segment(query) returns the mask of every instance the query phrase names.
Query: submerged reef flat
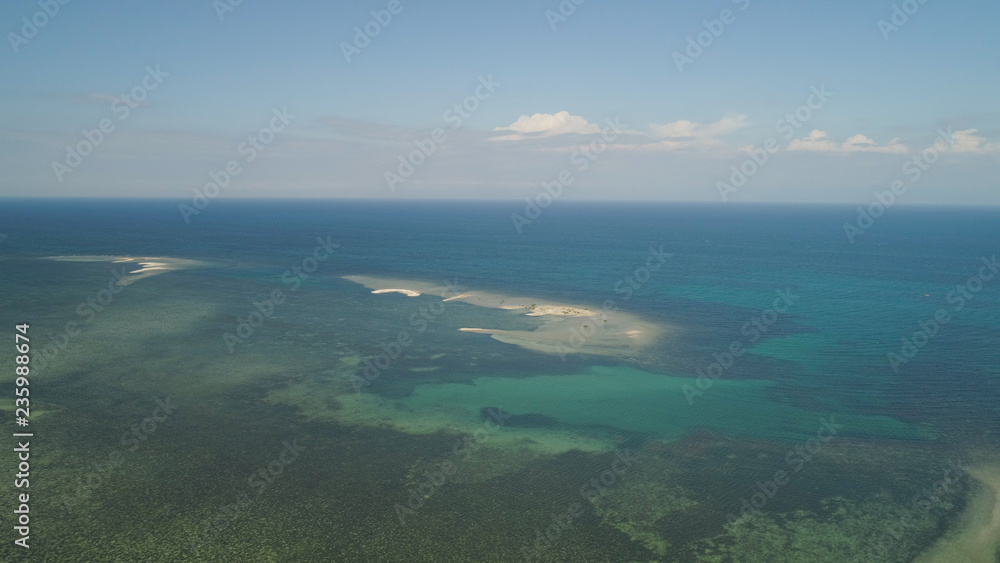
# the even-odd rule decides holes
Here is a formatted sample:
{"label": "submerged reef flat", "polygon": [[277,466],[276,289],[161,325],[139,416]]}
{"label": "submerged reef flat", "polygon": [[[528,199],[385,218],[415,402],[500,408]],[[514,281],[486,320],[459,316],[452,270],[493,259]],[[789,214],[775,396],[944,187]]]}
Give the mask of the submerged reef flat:
{"label": "submerged reef flat", "polygon": [[[740,562],[776,562],[780,563],[862,561],[911,562],[943,535],[949,523],[965,511],[972,479],[954,464],[942,460],[952,457],[936,446],[903,441],[883,441],[878,444],[848,439],[836,440],[822,450],[799,473],[792,470],[786,483],[776,487],[760,478],[782,456],[779,445],[764,441],[736,442],[729,438],[703,435],[694,440],[648,448],[650,455],[660,451],[664,469],[657,471],[659,480],[686,488],[698,505],[658,521],[656,526],[628,532],[634,538],[650,544],[649,532],[674,545],[663,561]],[[692,474],[693,461],[706,454],[712,458],[719,455],[732,460],[732,465],[703,465],[701,475]],[[642,468],[662,463],[647,456]],[[942,561],[975,561],[961,558]]]}
{"label": "submerged reef flat", "polygon": [[409,434],[433,434],[441,432],[479,437],[483,446],[511,450],[524,450],[553,455],[574,450],[594,452],[603,452],[613,450],[615,444],[613,439],[597,433],[589,434],[575,432],[571,429],[545,428],[506,425],[505,418],[492,425],[482,419],[477,409],[456,407],[450,409],[445,406],[439,408],[402,401],[390,401],[373,394],[346,394],[338,397],[336,408],[319,412],[320,418],[328,418],[346,424],[392,429]]}
{"label": "submerged reef flat", "polygon": [[486,334],[496,340],[532,351],[563,356],[574,353],[606,356],[629,357],[656,341],[667,331],[665,327],[646,321],[639,316],[621,311],[613,303],[601,308],[570,304],[528,297],[519,297],[415,280],[405,280],[364,276],[343,276],[347,280],[363,285],[375,294],[388,293],[402,293],[409,296],[424,294],[441,296],[444,301],[458,301],[481,307],[520,312],[528,316],[541,318],[542,324],[533,330],[506,330],[491,328],[458,328],[463,332]]}
{"label": "submerged reef flat", "polygon": [[[914,516],[906,522],[905,533],[887,545],[882,539],[888,525],[896,525],[906,508],[884,495],[877,495],[869,503],[842,498],[826,499],[820,511],[797,510],[789,513],[775,514],[755,512],[725,526],[725,533],[692,546],[697,562],[720,563],[728,561],[782,563],[813,562],[836,563],[844,561],[886,561],[896,563],[910,562],[919,551],[921,541],[936,531],[954,506],[946,502],[927,512],[913,512]],[[973,561],[966,559],[956,559],[951,561]]]}

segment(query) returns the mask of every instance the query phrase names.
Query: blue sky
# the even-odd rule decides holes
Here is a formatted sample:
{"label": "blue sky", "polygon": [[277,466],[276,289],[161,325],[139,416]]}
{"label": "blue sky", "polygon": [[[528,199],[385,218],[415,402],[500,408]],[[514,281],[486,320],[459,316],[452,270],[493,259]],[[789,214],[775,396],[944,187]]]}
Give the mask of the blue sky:
{"label": "blue sky", "polygon": [[[58,14],[44,17],[38,0],[0,4],[5,43],[1,57],[0,196],[120,196],[188,198],[234,159],[240,168],[224,191],[230,197],[323,197],[519,199],[532,196],[566,170],[565,199],[864,202],[899,178],[907,183],[905,203],[997,204],[1000,192],[1000,65],[1000,6],[994,2],[893,1],[779,2],[717,0],[705,3],[574,1],[550,1],[479,2],[400,0],[387,25],[372,23],[372,11],[388,10],[390,0],[333,3],[314,1],[271,3],[247,0],[220,13],[221,1],[58,3]],[[293,116],[272,137],[250,162],[240,144],[272,124],[275,110]],[[99,129],[102,119],[114,126],[88,154],[74,160],[65,147],[88,149],[84,130]],[[810,102],[814,107],[790,137],[775,124]],[[365,25],[379,33],[346,60],[343,49]],[[704,47],[679,70],[675,59],[701,31]],[[124,116],[120,97],[136,88],[146,97]],[[917,179],[903,170],[908,161],[935,157]],[[738,189],[729,192],[734,168],[754,171]],[[444,112],[465,101],[475,107],[459,120]],[[33,36],[21,18],[44,23]],[[763,163],[759,152],[771,139],[776,144]],[[608,119],[625,125],[609,136]],[[812,89],[833,93],[820,103]],[[412,156],[420,139],[427,154]],[[146,78],[148,68],[161,70],[157,79]]]}

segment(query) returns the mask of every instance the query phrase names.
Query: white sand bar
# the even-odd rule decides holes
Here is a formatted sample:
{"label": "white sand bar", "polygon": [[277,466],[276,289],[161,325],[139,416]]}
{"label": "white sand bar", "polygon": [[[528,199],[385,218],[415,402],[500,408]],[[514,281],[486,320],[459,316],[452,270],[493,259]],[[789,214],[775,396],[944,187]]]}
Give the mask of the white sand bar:
{"label": "white sand bar", "polygon": [[646,321],[635,315],[617,310],[568,304],[527,297],[518,297],[458,287],[413,280],[404,280],[363,276],[345,276],[344,279],[360,284],[379,293],[399,290],[393,288],[406,287],[412,291],[442,297],[444,302],[459,301],[477,306],[514,311],[530,316],[542,318],[543,324],[533,330],[508,330],[485,328],[459,328],[464,332],[490,335],[495,340],[538,352],[561,355],[576,353],[627,357],[657,340],[665,331],[664,327]]}
{"label": "white sand bar", "polygon": [[138,264],[139,268],[130,272],[126,272],[116,283],[116,285],[127,286],[141,279],[172,271],[209,266],[208,262],[188,259],[164,257],[135,257],[87,255],[79,256],[56,256],[43,258],[48,260],[68,262],[101,262]]}
{"label": "white sand bar", "polygon": [[417,291],[406,289],[391,288],[385,289],[374,290],[370,293],[374,294],[395,293],[400,293],[412,297],[420,296],[422,294]]}

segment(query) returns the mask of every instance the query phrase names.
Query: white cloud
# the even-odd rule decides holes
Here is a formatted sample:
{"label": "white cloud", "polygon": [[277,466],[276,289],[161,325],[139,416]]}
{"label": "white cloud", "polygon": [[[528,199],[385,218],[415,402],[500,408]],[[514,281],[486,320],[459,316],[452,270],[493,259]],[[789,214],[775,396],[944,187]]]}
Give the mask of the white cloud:
{"label": "white cloud", "polygon": [[1000,143],[986,143],[986,138],[975,135],[978,129],[967,129],[969,130],[955,131],[952,135],[952,145],[948,152],[957,153],[970,153],[979,154],[1000,152]]}
{"label": "white cloud", "polygon": [[721,138],[747,127],[746,116],[742,115],[737,115],[723,118],[715,122],[707,123],[700,123],[687,120],[680,120],[664,124],[649,124],[648,132],[643,134],[652,139],[652,142],[624,145],[620,148],[633,150],[654,151],[674,151],[719,149],[725,146]]}
{"label": "white cloud", "polygon": [[[718,121],[709,123],[700,123],[687,120],[680,120],[664,124],[651,124],[646,131],[628,130],[624,133],[630,137],[629,142],[621,142],[614,145],[620,149],[660,151],[681,150],[706,147],[717,147],[722,145],[721,137],[731,134],[747,126],[746,117],[741,115],[722,118]],[[574,116],[564,110],[554,114],[537,113],[531,116],[523,115],[511,125],[504,127],[498,127],[493,131],[510,133],[490,139],[496,141],[514,141],[552,137],[565,134],[592,135],[601,133],[602,127],[589,121],[581,116]]]}
{"label": "white cloud", "polygon": [[492,138],[493,141],[508,141],[550,137],[565,134],[595,134],[601,132],[601,126],[590,123],[583,117],[571,115],[568,111],[561,111],[554,114],[537,113],[531,116],[523,115],[516,121],[507,127],[496,127],[493,131],[504,132],[513,132],[510,134]]}
{"label": "white cloud", "polygon": [[731,134],[747,126],[745,115],[727,117],[712,123],[699,123],[686,120],[681,120],[665,124],[650,124],[649,129],[650,135],[655,138],[681,140],[714,140],[719,137]]}
{"label": "white cloud", "polygon": [[838,143],[830,138],[826,132],[821,130],[813,130],[807,137],[793,140],[786,149],[790,151],[813,152],[848,153],[859,152],[868,152],[902,154],[908,153],[908,149],[896,137],[884,145],[879,145],[867,136],[860,134],[854,135],[842,143]]}

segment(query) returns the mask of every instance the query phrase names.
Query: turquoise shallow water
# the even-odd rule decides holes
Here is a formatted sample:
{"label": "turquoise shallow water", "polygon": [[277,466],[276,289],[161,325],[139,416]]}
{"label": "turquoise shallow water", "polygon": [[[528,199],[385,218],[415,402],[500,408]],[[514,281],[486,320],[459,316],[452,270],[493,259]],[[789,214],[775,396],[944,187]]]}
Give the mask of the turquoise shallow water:
{"label": "turquoise shallow water", "polygon": [[[838,207],[555,205],[522,236],[512,228],[509,204],[217,201],[190,226],[181,222],[173,201],[5,201],[0,210],[0,327],[29,321],[35,341],[33,396],[47,453],[39,456],[40,545],[59,560],[102,560],[102,542],[79,540],[103,529],[123,556],[142,561],[166,553],[193,560],[236,555],[243,560],[515,560],[555,513],[580,500],[585,514],[542,551],[541,561],[708,561],[726,545],[757,545],[759,560],[768,560],[762,537],[779,542],[790,561],[811,559],[791,546],[844,537],[826,551],[852,561],[879,526],[859,523],[891,517],[864,503],[877,497],[886,510],[904,510],[915,493],[940,478],[940,466],[996,451],[1000,427],[1000,279],[985,280],[959,311],[949,296],[999,250],[998,211],[963,209],[894,209],[852,246],[840,229],[852,210]],[[441,298],[372,294],[343,275],[369,275],[434,282],[457,280],[466,287],[600,308],[606,301],[669,330],[649,347],[627,357],[547,356],[456,329],[481,326],[530,331],[540,319],[456,302],[430,314]],[[165,256],[204,260],[208,267],[166,273],[133,283],[92,316],[79,310],[113,280],[113,263],[41,261],[52,255]],[[726,528],[726,517],[776,471],[831,418],[844,428],[759,511],[768,519],[747,530]],[[395,514],[427,472],[452,459],[454,441],[483,427],[486,407],[500,407],[516,417],[478,448],[402,524]],[[891,560],[907,561],[958,521],[966,489],[958,487],[893,547]],[[93,478],[94,466],[120,447],[121,434],[142,421],[166,395],[183,406],[120,465]],[[579,497],[580,484],[607,471],[618,448],[637,452],[644,461],[593,502]],[[260,492],[246,483],[250,474],[273,461],[289,439],[300,439],[310,450]],[[413,342],[365,388],[361,402],[350,383],[404,329]],[[897,373],[887,360],[941,307],[950,318]],[[225,338],[277,289],[284,301],[230,353]],[[314,255],[318,237],[339,241],[340,247],[297,285],[286,274]],[[698,377],[736,342],[747,350],[697,396]],[[671,255],[664,267],[626,293],[650,251],[661,246]],[[242,492],[257,500],[231,519],[219,518]],[[795,303],[766,322],[779,291],[795,294]],[[64,340],[66,322],[78,322],[80,333]],[[12,357],[0,356],[0,366],[9,374]]]}
{"label": "turquoise shallow water", "polygon": [[651,438],[676,439],[697,429],[710,429],[737,436],[785,440],[806,439],[815,434],[825,414],[846,427],[840,433],[878,438],[925,439],[931,437],[927,433],[890,418],[855,415],[837,418],[837,413],[814,413],[779,404],[763,410],[760,405],[767,403],[768,382],[718,380],[703,391],[690,378],[666,376],[623,367],[593,367],[581,374],[538,375],[525,379],[501,378],[470,378],[469,383],[419,385],[403,404],[408,409],[419,412],[447,406],[464,408],[477,415],[483,409],[495,405],[514,415],[542,415],[581,430],[607,428]]}

